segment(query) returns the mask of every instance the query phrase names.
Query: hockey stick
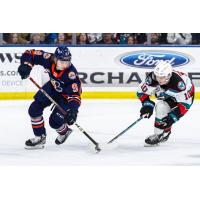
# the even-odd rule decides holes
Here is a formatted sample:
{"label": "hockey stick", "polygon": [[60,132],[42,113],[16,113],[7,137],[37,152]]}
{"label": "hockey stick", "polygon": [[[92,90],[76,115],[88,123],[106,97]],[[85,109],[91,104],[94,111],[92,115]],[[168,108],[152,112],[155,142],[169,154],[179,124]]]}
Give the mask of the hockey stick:
{"label": "hockey stick", "polygon": [[[32,77],[29,77],[29,80],[44,94],[58,109],[65,115],[67,115],[67,112],[52,98],[46,91],[42,89],[43,88],[39,86]],[[80,131],[95,145],[95,150],[98,152],[102,151],[101,150],[100,146],[99,148],[99,143],[96,142],[82,127],[75,122],[75,124]]]}
{"label": "hockey stick", "polygon": [[142,116],[139,118],[129,126],[117,135],[106,144],[108,144],[112,143],[114,141],[126,132],[132,127],[136,124],[141,120],[143,119],[143,116]]}
{"label": "hockey stick", "polygon": [[115,148],[116,144],[115,146],[113,142],[118,138],[124,134],[126,132],[132,127],[135,125],[145,117],[142,116],[139,118],[125,129],[113,138],[108,142],[103,144],[104,143],[100,144],[99,145],[102,151],[103,150],[109,150]]}

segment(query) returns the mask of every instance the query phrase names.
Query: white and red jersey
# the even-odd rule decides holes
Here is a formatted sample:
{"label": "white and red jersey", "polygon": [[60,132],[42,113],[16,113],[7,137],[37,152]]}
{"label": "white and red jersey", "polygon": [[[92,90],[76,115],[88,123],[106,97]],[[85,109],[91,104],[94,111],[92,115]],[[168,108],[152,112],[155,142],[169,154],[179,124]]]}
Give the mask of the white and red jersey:
{"label": "white and red jersey", "polygon": [[189,109],[193,102],[194,96],[194,86],[191,80],[185,73],[178,71],[173,70],[172,75],[167,85],[159,85],[153,72],[149,73],[146,78],[144,82],[141,83],[138,88],[137,95],[140,100],[142,103],[149,100],[151,95],[155,95],[157,99],[166,101],[173,110],[174,114],[179,118],[183,116]]}

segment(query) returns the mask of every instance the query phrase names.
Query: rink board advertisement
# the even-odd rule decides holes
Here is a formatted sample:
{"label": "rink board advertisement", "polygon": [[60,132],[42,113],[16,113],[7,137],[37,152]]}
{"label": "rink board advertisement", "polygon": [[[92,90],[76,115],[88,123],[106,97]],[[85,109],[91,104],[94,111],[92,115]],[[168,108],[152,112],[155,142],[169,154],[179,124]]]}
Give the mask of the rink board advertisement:
{"label": "rink board advertisement", "polygon": [[[82,98],[132,98],[136,97],[135,93],[140,82],[145,78],[146,74],[153,70],[156,64],[163,60],[170,62],[173,66],[175,70],[180,70],[186,72],[193,81],[195,85],[197,93],[196,98],[199,98],[200,74],[200,46],[174,47],[176,46],[143,47],[126,47],[119,46],[111,47],[95,47],[83,46],[81,47],[69,47],[72,54],[72,62],[79,72],[79,75],[82,82],[83,90]],[[42,50],[54,53],[56,47],[39,47],[28,46],[24,47],[0,47],[0,99],[27,99],[32,98],[33,94],[38,90],[29,80],[21,80],[17,70],[20,63],[20,58],[23,52],[28,49]],[[42,86],[48,79],[48,75],[41,66],[35,66],[30,75]]]}

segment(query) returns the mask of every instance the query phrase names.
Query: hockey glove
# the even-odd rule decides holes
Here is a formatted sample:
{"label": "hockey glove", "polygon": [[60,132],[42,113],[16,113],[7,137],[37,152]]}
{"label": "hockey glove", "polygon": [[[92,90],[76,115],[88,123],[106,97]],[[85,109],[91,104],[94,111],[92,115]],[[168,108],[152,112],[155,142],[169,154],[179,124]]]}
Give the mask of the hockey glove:
{"label": "hockey glove", "polygon": [[76,110],[67,110],[67,115],[65,117],[65,122],[69,125],[73,125],[75,122],[77,118],[77,115],[78,111]]}
{"label": "hockey glove", "polygon": [[32,69],[29,65],[23,64],[22,64],[18,67],[18,71],[21,77],[21,79],[25,79],[29,77],[27,76],[29,76]]}
{"label": "hockey glove", "polygon": [[155,107],[155,103],[154,102],[150,100],[151,101],[146,101],[142,103],[142,107],[140,111],[140,116],[143,116],[145,118],[150,118],[153,113],[154,107]]}
{"label": "hockey glove", "polygon": [[174,114],[170,113],[169,112],[168,116],[164,117],[162,120],[162,129],[170,128],[172,125],[173,124],[177,121],[178,121],[178,119]]}

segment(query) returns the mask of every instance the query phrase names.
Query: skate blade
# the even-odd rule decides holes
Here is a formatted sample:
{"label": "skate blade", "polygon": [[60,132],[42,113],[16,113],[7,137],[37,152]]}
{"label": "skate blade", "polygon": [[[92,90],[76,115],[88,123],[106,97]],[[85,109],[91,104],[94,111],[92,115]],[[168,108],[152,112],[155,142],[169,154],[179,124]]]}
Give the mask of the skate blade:
{"label": "skate blade", "polygon": [[150,145],[152,144],[146,144],[145,142],[144,147],[155,147],[160,146],[158,142],[158,144],[154,144]]}
{"label": "skate blade", "polygon": [[28,150],[32,150],[43,149],[44,147],[44,145],[41,145],[37,146],[25,146],[24,148]]}

